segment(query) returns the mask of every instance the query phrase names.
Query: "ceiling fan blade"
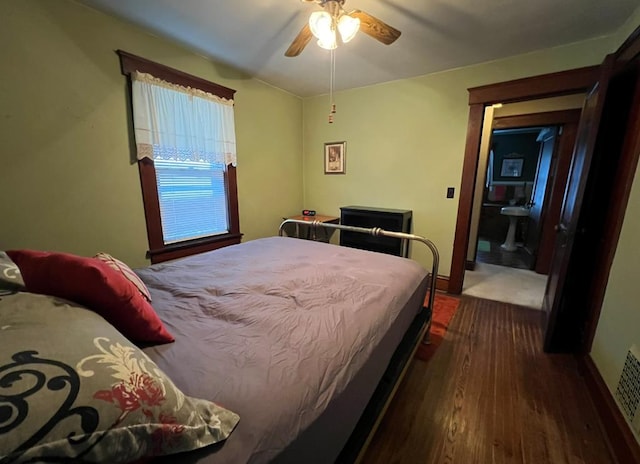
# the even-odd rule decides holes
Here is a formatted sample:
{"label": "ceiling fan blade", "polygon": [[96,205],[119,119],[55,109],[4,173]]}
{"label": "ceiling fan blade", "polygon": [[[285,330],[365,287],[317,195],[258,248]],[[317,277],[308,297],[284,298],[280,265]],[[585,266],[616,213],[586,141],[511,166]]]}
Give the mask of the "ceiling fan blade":
{"label": "ceiling fan blade", "polygon": [[285,53],[285,56],[290,57],[294,57],[299,55],[312,38],[312,34],[308,22],[305,25],[293,41]]}
{"label": "ceiling fan blade", "polygon": [[360,19],[360,30],[365,33],[383,43],[388,45],[394,42],[401,35],[400,31],[392,27],[380,20],[360,10],[354,10],[348,14],[351,16]]}

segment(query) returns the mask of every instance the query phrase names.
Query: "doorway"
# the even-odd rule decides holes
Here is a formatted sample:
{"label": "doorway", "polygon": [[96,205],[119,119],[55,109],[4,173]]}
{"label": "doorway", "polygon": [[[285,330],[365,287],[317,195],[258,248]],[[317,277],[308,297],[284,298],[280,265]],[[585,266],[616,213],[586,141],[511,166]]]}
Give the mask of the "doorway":
{"label": "doorway", "polygon": [[598,79],[600,71],[600,65],[571,70],[475,88],[469,90],[469,118],[462,176],[450,276],[448,284],[448,292],[460,295],[462,289],[471,228],[472,212],[474,205],[474,196],[485,110],[497,104],[519,102],[523,104],[536,99],[571,94],[586,93]]}
{"label": "doorway", "polygon": [[[583,94],[558,98],[540,99],[523,104],[508,104],[498,108],[488,107],[485,111],[485,126],[482,137],[476,175],[476,187],[469,239],[465,278],[462,293],[537,309],[541,309],[553,247],[554,232],[553,227],[558,219],[583,99]],[[520,215],[503,214],[503,208],[516,211]],[[515,238],[510,245],[508,238],[510,234]]]}
{"label": "doorway", "polygon": [[493,129],[491,136],[490,150],[485,170],[485,176],[476,245],[476,262],[521,269],[534,270],[539,240],[538,228],[554,149],[555,134],[559,131],[555,125],[548,127],[529,127],[509,129]]}
{"label": "doorway", "polygon": [[539,240],[539,228],[545,193],[547,186],[558,126],[543,127],[529,127],[492,130],[489,153],[485,165],[480,165],[478,175],[485,171],[475,250],[475,263],[465,276],[463,294],[514,304],[520,306],[541,310],[547,280],[546,275],[534,273]]}
{"label": "doorway", "polygon": [[[557,224],[553,260],[544,304],[549,310],[545,351],[568,351],[588,354],[595,333],[611,267],[639,154],[637,148],[640,144],[638,134],[640,99],[640,49],[637,30],[616,52],[606,57],[602,66],[584,68],[471,89],[469,120],[449,286],[449,293],[460,293],[462,289],[470,226],[484,108],[495,101],[523,101],[542,96],[587,92],[590,98],[585,100],[586,117],[581,118],[579,132],[581,144],[577,144],[571,164],[569,182],[561,210],[562,221]],[[566,279],[561,284],[551,285],[561,277]]]}

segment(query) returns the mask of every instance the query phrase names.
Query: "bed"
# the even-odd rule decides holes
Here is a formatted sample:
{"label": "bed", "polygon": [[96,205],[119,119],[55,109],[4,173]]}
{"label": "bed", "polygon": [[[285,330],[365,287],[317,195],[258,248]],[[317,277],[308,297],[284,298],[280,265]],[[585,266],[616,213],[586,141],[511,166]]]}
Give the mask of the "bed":
{"label": "bed", "polygon": [[[423,307],[429,284],[434,284],[423,267],[408,259],[300,239],[279,236],[255,240],[135,271],[148,291],[153,309],[174,343],[130,342],[130,338],[103,326],[111,316],[86,304],[14,289],[0,299],[0,325],[4,331],[0,343],[0,413],[17,404],[7,400],[7,378],[21,378],[14,372],[43,358],[63,356],[51,347],[51,336],[64,338],[74,354],[83,343],[68,336],[86,332],[86,346],[94,352],[66,364],[75,368],[79,378],[97,371],[102,362],[113,376],[115,347],[107,349],[106,339],[131,351],[134,367],[143,366],[144,375],[160,376],[156,384],[175,396],[170,415],[149,407],[145,410],[148,392],[141,397],[139,410],[125,411],[127,405],[114,388],[93,387],[87,395],[81,387],[71,403],[76,410],[81,399],[110,406],[109,414],[121,413],[88,430],[75,423],[70,425],[75,437],[80,427],[86,437],[79,455],[90,462],[107,459],[97,450],[115,434],[111,426],[126,412],[132,419],[135,411],[148,430],[139,432],[139,423],[125,425],[127,436],[138,433],[117,456],[121,462],[134,461],[142,456],[157,455],[152,462],[225,463],[302,462],[308,463],[349,462],[356,460],[415,346],[419,342],[428,323],[429,310]],[[60,313],[58,320],[47,323],[48,340],[36,343],[24,330],[28,311],[34,311],[38,319]],[[12,455],[0,446],[0,462],[21,462],[37,441],[32,441]],[[209,424],[181,424],[179,414],[186,415],[187,422],[203,415]],[[0,443],[12,416],[0,414]],[[170,431],[190,432],[194,435],[181,441],[170,436]],[[77,453],[64,441],[64,453]],[[160,423],[154,430],[144,421]],[[437,250],[433,264],[437,276]],[[112,441],[123,440],[124,432]],[[387,233],[378,229],[367,233]],[[11,328],[20,327],[12,336]],[[216,438],[208,439],[207,430]]]}

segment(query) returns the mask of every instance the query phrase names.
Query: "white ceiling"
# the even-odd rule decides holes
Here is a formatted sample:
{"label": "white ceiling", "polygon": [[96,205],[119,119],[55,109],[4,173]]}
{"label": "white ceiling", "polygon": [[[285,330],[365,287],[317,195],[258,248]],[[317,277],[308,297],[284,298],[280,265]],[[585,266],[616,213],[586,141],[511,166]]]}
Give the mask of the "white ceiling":
{"label": "white ceiling", "polygon": [[[340,90],[422,75],[606,35],[616,30],[640,4],[639,0],[345,0],[345,10],[361,9],[402,31],[402,35],[394,44],[387,46],[360,32],[353,41],[336,49],[336,89]],[[300,56],[293,58],[284,57],[284,52],[303,26],[311,12],[319,8],[316,4],[293,0],[79,0],[84,4],[126,19],[150,30],[156,34],[170,38],[201,54],[243,70],[251,76],[302,97],[327,93],[329,81],[329,53],[310,42]]]}

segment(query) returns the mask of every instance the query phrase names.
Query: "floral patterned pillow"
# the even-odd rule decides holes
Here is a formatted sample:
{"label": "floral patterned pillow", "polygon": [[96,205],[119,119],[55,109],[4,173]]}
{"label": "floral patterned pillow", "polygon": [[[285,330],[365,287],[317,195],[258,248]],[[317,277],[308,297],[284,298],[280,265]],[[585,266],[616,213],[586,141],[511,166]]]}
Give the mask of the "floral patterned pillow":
{"label": "floral patterned pillow", "polygon": [[18,290],[24,290],[24,282],[19,269],[17,266],[4,251],[0,251],[0,294]]}
{"label": "floral patterned pillow", "polygon": [[188,397],[141,351],[96,313],[67,301],[47,296],[20,292],[0,297],[0,462],[94,462],[123,463],[151,456],[166,455],[200,448],[225,440],[239,421],[238,415],[210,401]]}

